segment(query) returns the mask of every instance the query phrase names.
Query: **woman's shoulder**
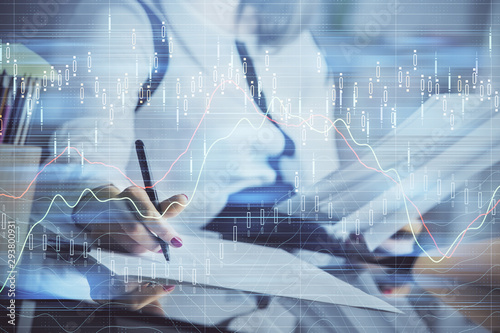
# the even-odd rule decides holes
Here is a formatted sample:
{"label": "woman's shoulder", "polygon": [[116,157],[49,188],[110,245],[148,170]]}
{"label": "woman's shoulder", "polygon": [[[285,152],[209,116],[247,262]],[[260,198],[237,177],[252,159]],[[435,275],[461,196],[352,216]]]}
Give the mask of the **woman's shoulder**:
{"label": "woman's shoulder", "polygon": [[81,0],[76,5],[70,6],[69,11],[73,6],[73,15],[69,15],[70,19],[83,22],[90,24],[97,21],[104,21],[111,29],[118,24],[126,24],[145,23],[149,22],[148,14],[145,9],[145,5],[142,1],[134,0],[123,0],[119,2],[111,3],[100,1],[95,3]]}

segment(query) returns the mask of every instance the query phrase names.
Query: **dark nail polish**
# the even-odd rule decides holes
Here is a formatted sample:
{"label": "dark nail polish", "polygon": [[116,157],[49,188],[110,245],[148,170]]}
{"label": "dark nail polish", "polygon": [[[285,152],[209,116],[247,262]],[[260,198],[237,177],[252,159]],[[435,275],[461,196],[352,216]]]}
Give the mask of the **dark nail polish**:
{"label": "dark nail polish", "polygon": [[164,285],[162,286],[164,290],[164,291],[169,292],[175,289],[175,286],[173,285]]}
{"label": "dark nail polish", "polygon": [[383,289],[382,292],[384,295],[389,295],[393,293],[393,290],[388,288],[387,289]]}
{"label": "dark nail polish", "polygon": [[183,244],[181,239],[179,237],[176,237],[172,238],[170,242],[171,242],[171,245],[177,248],[182,247]]}
{"label": "dark nail polish", "polygon": [[181,194],[187,199],[185,200],[189,200],[188,196],[185,194]]}

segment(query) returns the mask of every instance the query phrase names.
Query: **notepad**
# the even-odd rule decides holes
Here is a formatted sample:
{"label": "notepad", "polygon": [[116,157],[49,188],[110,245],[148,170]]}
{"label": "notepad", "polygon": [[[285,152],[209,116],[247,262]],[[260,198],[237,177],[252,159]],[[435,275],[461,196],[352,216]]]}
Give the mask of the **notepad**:
{"label": "notepad", "polygon": [[119,275],[126,281],[146,281],[151,278],[165,284],[181,284],[239,290],[251,293],[264,294],[348,306],[379,310],[399,313],[400,311],[377,297],[369,295],[289,253],[284,250],[205,237],[183,236],[184,247],[171,250],[171,260],[168,264],[162,254],[150,253],[139,255],[133,255],[108,251],[99,248],[93,249],[89,254],[115,274]]}

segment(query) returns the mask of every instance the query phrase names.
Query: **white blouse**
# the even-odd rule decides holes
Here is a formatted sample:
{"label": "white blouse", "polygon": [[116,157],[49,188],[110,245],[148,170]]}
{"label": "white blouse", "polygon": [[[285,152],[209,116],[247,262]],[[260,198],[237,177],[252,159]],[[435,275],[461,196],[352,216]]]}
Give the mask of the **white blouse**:
{"label": "white blouse", "polygon": [[[169,43],[170,55],[166,76],[153,95],[149,97],[147,86],[141,86],[157,68],[152,34],[162,34],[162,27],[152,28],[144,8],[135,0],[109,6],[82,2],[72,14],[63,15],[67,25],[52,39],[60,41],[44,55],[56,69],[77,60],[78,69],[62,89],[47,89],[45,103],[46,117],[56,118],[61,123],[52,140],[53,158],[69,146],[76,148],[80,153],[71,148],[46,170],[47,178],[41,179],[39,189],[40,195],[51,196],[55,187],[70,201],[75,201],[84,189],[111,183],[122,189],[132,184],[143,185],[133,146],[135,139],[142,139],[146,145],[154,178],[160,181],[156,187],[161,201],[176,193],[185,193],[189,198],[189,204],[185,211],[170,222],[194,230],[203,227],[223,209],[230,195],[248,187],[273,185],[277,174],[268,164],[268,157],[281,154],[284,147],[284,136],[255,105],[245,78],[246,69],[242,64],[235,45],[235,36],[218,28],[187,5],[174,2],[165,2],[160,6],[148,4],[165,23],[165,43]],[[270,115],[294,142],[296,149],[294,157],[281,158],[280,165],[285,181],[294,184],[296,191],[317,181],[338,168],[335,137],[330,121],[333,117],[331,106],[332,90],[327,78],[326,62],[308,32],[304,32],[288,45],[277,47],[257,47],[254,37],[243,37],[259,78],[253,89],[253,94],[265,94]],[[145,104],[136,114],[135,109],[140,93],[144,98]],[[60,214],[51,220],[68,220],[68,215]],[[61,209],[70,212],[66,205],[60,204]]]}

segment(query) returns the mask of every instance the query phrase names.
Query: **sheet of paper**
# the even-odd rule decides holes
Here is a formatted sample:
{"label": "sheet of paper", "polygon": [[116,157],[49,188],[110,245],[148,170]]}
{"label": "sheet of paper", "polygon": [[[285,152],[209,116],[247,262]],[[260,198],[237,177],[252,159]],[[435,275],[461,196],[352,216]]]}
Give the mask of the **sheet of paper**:
{"label": "sheet of paper", "polygon": [[[277,205],[280,213],[295,216],[299,216],[303,219],[330,223],[324,225],[328,232],[340,239],[352,233],[363,234],[369,250],[373,250],[408,223],[408,218],[416,222],[419,218],[419,212],[423,214],[450,196],[451,192],[463,188],[468,179],[476,173],[500,161],[499,147],[500,142],[483,133],[490,133],[490,128],[497,128],[500,123],[500,114],[492,112],[491,103],[476,96],[451,95],[438,99],[432,97],[410,116],[397,126],[397,135],[392,132],[373,146],[375,155],[365,147],[353,146],[363,164],[357,161],[343,169],[332,173],[313,186],[301,189],[301,193]],[[463,160],[474,161],[470,168],[457,167]],[[451,111],[447,117],[443,116],[444,104]],[[393,169],[382,175],[377,160],[384,170]]]}
{"label": "sheet of paper", "polygon": [[283,250],[248,244],[195,236],[183,236],[184,246],[179,249],[171,248],[171,261],[167,263],[162,254],[150,253],[136,256],[93,248],[90,255],[113,272],[123,277],[128,281],[146,280],[151,278],[163,281],[167,284],[187,284],[240,290],[253,293],[264,294],[322,302],[327,303],[395,312],[400,311],[376,297],[369,295]]}

